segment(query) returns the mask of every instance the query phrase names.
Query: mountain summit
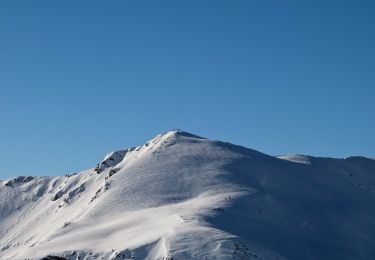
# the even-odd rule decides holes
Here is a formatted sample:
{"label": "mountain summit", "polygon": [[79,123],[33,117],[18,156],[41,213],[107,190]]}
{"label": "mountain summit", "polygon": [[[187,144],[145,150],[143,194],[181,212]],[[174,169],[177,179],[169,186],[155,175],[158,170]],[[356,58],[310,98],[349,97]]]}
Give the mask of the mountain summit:
{"label": "mountain summit", "polygon": [[141,146],[109,153],[95,167],[78,173],[55,177],[38,177],[22,176],[0,182],[0,259],[226,259],[375,259],[375,160],[362,157],[351,157],[344,159],[320,158],[308,156],[286,156],[274,157],[244,147],[218,141],[213,141],[182,131],[170,131],[158,136]]}

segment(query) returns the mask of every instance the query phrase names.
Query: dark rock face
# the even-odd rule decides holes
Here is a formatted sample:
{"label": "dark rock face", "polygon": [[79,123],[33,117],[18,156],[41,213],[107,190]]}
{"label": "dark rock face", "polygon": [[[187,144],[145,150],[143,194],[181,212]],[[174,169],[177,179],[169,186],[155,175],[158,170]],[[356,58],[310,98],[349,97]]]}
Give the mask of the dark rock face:
{"label": "dark rock face", "polygon": [[47,256],[41,259],[42,260],[68,260],[68,259],[63,257],[50,255],[48,256]]}

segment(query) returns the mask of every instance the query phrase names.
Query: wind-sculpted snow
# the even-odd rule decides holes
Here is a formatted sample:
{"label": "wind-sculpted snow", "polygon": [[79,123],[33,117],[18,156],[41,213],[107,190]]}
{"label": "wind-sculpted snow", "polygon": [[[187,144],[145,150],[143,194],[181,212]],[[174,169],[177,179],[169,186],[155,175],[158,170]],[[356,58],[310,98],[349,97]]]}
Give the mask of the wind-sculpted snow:
{"label": "wind-sculpted snow", "polygon": [[223,142],[213,141],[181,131],[171,131],[158,136],[141,146],[110,153],[94,168],[61,177],[19,177],[0,182],[0,259],[194,259],[375,259],[375,160],[362,157],[349,157],[345,159],[320,158],[308,156],[284,156],[277,158],[253,150]]}

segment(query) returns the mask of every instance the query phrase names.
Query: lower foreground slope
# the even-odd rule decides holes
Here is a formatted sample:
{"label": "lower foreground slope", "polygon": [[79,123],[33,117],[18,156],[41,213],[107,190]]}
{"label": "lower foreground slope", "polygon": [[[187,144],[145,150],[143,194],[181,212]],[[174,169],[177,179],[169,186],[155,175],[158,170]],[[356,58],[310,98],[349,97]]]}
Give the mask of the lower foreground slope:
{"label": "lower foreground slope", "polygon": [[0,259],[41,259],[51,255],[69,259],[375,259],[375,160],[359,157],[337,159],[295,156],[272,157],[253,150],[227,143],[209,140],[183,132],[171,131],[158,136],[142,146],[109,153],[97,167],[75,174],[59,177],[20,177],[0,182]]}

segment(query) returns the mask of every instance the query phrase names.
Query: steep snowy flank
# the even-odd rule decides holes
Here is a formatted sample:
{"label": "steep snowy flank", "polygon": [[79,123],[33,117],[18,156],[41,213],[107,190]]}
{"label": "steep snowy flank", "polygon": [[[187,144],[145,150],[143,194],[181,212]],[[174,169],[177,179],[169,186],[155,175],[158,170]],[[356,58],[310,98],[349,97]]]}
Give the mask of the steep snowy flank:
{"label": "steep snowy flank", "polygon": [[59,259],[154,259],[375,259],[375,161],[362,157],[351,157],[344,159],[318,158],[307,156],[287,156],[276,158],[253,150],[223,142],[210,140],[181,131],[169,131],[158,136],[141,146],[110,153],[94,168],[62,177],[18,177],[0,182],[0,259]]}

